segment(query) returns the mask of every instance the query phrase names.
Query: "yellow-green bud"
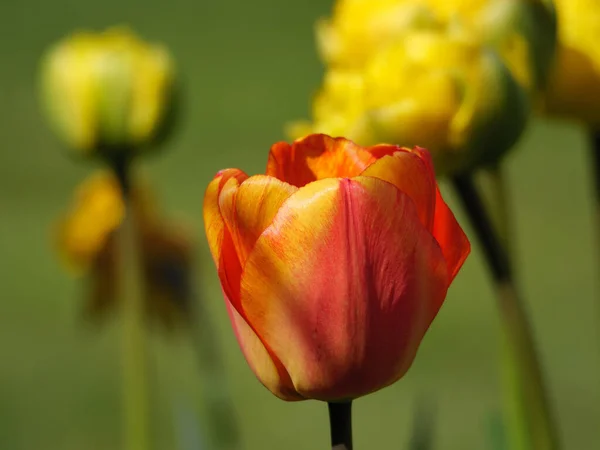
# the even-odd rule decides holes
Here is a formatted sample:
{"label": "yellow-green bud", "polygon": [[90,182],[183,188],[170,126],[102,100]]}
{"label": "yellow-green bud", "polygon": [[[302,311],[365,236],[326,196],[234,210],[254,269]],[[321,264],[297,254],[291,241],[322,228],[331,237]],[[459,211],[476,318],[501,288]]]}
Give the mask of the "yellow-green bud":
{"label": "yellow-green bud", "polygon": [[49,119],[60,137],[68,147],[80,155],[89,156],[126,151],[137,152],[151,144],[160,131],[170,109],[173,95],[174,69],[172,59],[164,46],[145,43],[127,29],[113,28],[101,33],[82,32],[73,34],[54,45],[43,58],[41,77],[43,102]]}
{"label": "yellow-green bud", "polygon": [[487,40],[496,47],[511,69],[524,85],[533,93],[538,92],[543,89],[547,82],[548,74],[554,59],[557,42],[557,21],[555,8],[552,0],[494,0],[481,13],[479,26]]}
{"label": "yellow-green bud", "polygon": [[385,142],[406,146],[423,146],[431,152],[438,174],[453,174],[496,162],[519,137],[525,125],[529,110],[528,95],[493,49],[482,44],[467,30],[453,26],[446,29],[420,29],[408,30],[393,43],[376,51],[361,70],[332,69],[326,75],[324,84],[313,104],[313,123],[300,122],[288,128],[292,138],[318,132],[347,137],[365,146]]}
{"label": "yellow-green bud", "polygon": [[545,99],[544,112],[550,115],[577,120],[596,129],[600,128],[600,0],[555,0],[558,18],[559,30],[559,44],[556,59],[551,71]]}

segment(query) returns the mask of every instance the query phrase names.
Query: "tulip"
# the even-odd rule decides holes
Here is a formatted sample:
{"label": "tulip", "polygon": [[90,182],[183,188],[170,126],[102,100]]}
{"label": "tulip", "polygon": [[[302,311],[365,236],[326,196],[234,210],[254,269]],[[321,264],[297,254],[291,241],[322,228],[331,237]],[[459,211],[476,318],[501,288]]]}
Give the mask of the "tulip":
{"label": "tulip", "polygon": [[[76,200],[68,214],[61,220],[58,232],[58,250],[62,258],[73,271],[90,279],[89,299],[86,309],[89,315],[94,318],[104,315],[115,307],[118,301],[118,289],[122,276],[118,269],[120,262],[118,256],[116,234],[125,217],[125,207],[117,180],[109,173],[98,173],[86,180],[77,190]],[[135,185],[133,195],[133,206],[136,218],[136,227],[140,236],[140,248],[146,313],[150,319],[155,320],[168,328],[183,321],[189,306],[189,281],[191,262],[191,244],[186,232],[180,227],[164,223],[157,210],[154,200],[145,187]]]}
{"label": "tulip", "polygon": [[423,2],[403,0],[339,0],[335,3],[333,17],[329,19],[321,18],[316,25],[317,44],[322,59],[329,65],[336,67],[357,68],[363,67],[373,53],[395,41],[403,35],[407,28],[434,28],[439,25],[439,19],[431,9]]}
{"label": "tulip", "polygon": [[556,39],[556,25],[554,11],[551,0],[338,0],[335,4],[333,17],[319,20],[316,27],[317,41],[322,59],[330,66],[340,68],[359,68],[367,64],[372,54],[402,38],[407,29],[422,28],[436,29],[451,24],[458,23],[471,29],[479,41],[493,44],[524,87],[533,91],[543,84],[553,55]]}
{"label": "tulip", "polygon": [[527,95],[495,52],[477,42],[466,29],[415,29],[405,32],[403,38],[373,54],[367,65],[361,70],[332,69],[326,74],[323,87],[313,102],[313,124],[302,122],[293,125],[288,129],[294,139],[315,132],[346,136],[362,145],[372,145],[377,142],[402,142],[409,146],[422,145],[431,150],[438,174],[451,174],[467,171],[482,165],[494,164],[516,141],[525,125],[528,109]]}
{"label": "tulip", "polygon": [[45,108],[49,119],[62,140],[79,155],[89,156],[107,152],[112,153],[149,145],[161,130],[171,105],[174,74],[173,63],[169,54],[163,46],[145,43],[126,29],[116,28],[100,33],[80,32],[66,38],[54,45],[44,57],[42,67],[42,91]]}
{"label": "tulip", "polygon": [[207,188],[204,203],[205,230],[235,334],[248,363],[260,381],[275,395],[286,400],[316,399],[325,401],[348,400],[376,391],[399,380],[410,367],[422,339],[445,299],[447,290],[470,251],[470,243],[439,193],[428,151],[420,148],[408,149],[386,144],[363,148],[346,139],[312,134],[291,144],[277,143],[271,147],[265,175],[248,176],[238,168],[220,171]]}
{"label": "tulip", "polygon": [[554,62],[557,42],[557,19],[553,0],[494,0],[488,2],[487,6],[482,9],[475,25],[483,39],[496,48],[514,75],[522,85],[536,101],[548,82],[548,74]]}
{"label": "tulip", "polygon": [[578,120],[596,129],[600,128],[600,49],[598,45],[600,41],[600,3],[595,0],[555,0],[559,23],[559,41],[558,54],[550,78],[545,105],[545,110],[549,114]]}
{"label": "tulip", "polygon": [[[559,45],[557,58],[551,74],[543,111],[549,115],[574,120],[587,127],[589,136],[591,155],[589,164],[594,182],[593,186],[597,221],[595,228],[600,233],[600,46],[600,2],[593,0],[555,0],[559,21]],[[600,244],[600,235],[595,238]]]}

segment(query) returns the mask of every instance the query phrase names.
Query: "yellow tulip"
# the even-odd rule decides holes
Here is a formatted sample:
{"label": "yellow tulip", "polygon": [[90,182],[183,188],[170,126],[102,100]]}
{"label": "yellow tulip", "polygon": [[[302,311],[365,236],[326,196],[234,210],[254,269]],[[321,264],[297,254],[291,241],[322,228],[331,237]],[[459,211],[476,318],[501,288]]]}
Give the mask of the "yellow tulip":
{"label": "yellow tulip", "polygon": [[415,29],[406,31],[399,40],[375,53],[362,70],[331,69],[326,75],[322,90],[317,94],[313,106],[313,124],[297,123],[289,129],[292,138],[298,138],[310,133],[326,133],[345,136],[362,145],[371,145],[380,141],[424,146],[430,149],[438,173],[454,173],[472,168],[477,165],[494,162],[516,140],[523,128],[528,107],[525,94],[501,60],[494,52],[479,44],[468,33],[454,29]]}
{"label": "yellow tulip", "polygon": [[351,68],[361,68],[368,60],[375,51],[402,36],[407,28],[420,27],[434,27],[438,25],[436,17],[423,1],[412,2],[407,0],[338,0],[335,5],[333,17],[329,19],[322,19],[318,21],[316,26],[317,42],[320,53],[325,62],[336,67]]}
{"label": "yellow tulip", "polygon": [[557,58],[550,79],[545,105],[546,109],[549,114],[573,118],[594,126],[600,125],[600,3],[596,0],[555,0],[559,23],[559,45]]}
{"label": "yellow tulip", "polygon": [[135,149],[149,143],[160,129],[171,103],[174,69],[170,55],[163,46],[147,44],[126,29],[114,28],[101,33],[80,32],[66,38],[54,45],[44,57],[42,67],[42,93],[47,113],[58,134],[66,144],[80,154],[91,155],[101,151]]}
{"label": "yellow tulip", "polygon": [[363,67],[375,52],[384,47],[392,44],[410,28],[426,28],[435,29],[454,24],[471,28],[474,38],[494,46],[521,84],[532,91],[543,85],[554,50],[556,26],[552,4],[547,0],[337,0],[332,19],[321,19],[317,24],[317,41],[322,58],[329,66],[354,69]]}

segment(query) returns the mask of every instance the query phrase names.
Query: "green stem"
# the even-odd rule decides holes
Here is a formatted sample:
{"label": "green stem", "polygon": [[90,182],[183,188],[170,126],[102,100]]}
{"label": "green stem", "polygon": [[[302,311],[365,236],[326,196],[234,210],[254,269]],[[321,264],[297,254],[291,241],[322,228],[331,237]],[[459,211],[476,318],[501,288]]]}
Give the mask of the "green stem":
{"label": "green stem", "polygon": [[[523,379],[520,374],[519,363],[511,334],[511,327],[507,325],[506,321],[502,321],[501,341],[502,379],[505,386],[504,393],[504,419],[506,439],[511,450],[527,450],[533,448],[532,436],[529,432],[527,406],[523,400],[526,389]],[[513,270],[515,263],[513,226],[510,211],[508,190],[505,175],[500,164],[481,171],[484,178],[487,197],[487,202],[498,237],[501,241]],[[501,290],[497,286],[497,296],[502,296]]]}
{"label": "green stem", "polygon": [[211,442],[213,447],[217,449],[241,449],[239,428],[234,408],[228,391],[227,380],[221,359],[219,355],[215,330],[208,316],[208,312],[201,301],[191,302],[193,308],[192,315],[192,336],[194,348],[200,368],[202,379],[200,384],[203,398],[207,410]]}
{"label": "green stem", "polygon": [[129,169],[127,160],[114,165],[115,173],[120,183],[122,190],[125,207],[125,216],[118,233],[118,239],[120,254],[120,277],[122,306],[123,396],[125,444],[125,450],[146,450],[150,449],[149,436],[149,423],[148,370],[148,362],[146,330],[144,319],[144,312],[141,265],[138,236],[134,213],[131,203]]}
{"label": "green stem", "polygon": [[519,416],[527,418],[525,424],[530,440],[530,450],[558,450],[559,446],[555,423],[551,413],[542,372],[535,347],[530,324],[518,292],[513,274],[513,266],[497,227],[493,224],[477,190],[474,185],[471,173],[457,176],[453,180],[454,186],[458,193],[476,234],[483,248],[484,254],[494,280],[505,331],[506,352],[511,372],[507,378],[512,381],[511,388],[515,390],[514,394],[522,407]]}
{"label": "green stem", "polygon": [[513,227],[508,189],[505,174],[500,165],[496,165],[485,169],[481,171],[486,181],[487,204],[490,208],[490,216],[492,217],[495,228],[513,267],[515,263],[514,258],[514,249],[515,245],[514,240]]}
{"label": "green stem", "polygon": [[435,412],[433,406],[423,398],[421,398],[413,409],[413,422],[412,433],[408,447],[411,450],[430,450],[434,448]]}
{"label": "green stem", "polygon": [[596,220],[595,225],[596,230],[598,230],[598,234],[596,236],[598,250],[600,254],[600,131],[596,131],[592,130],[591,133],[592,142],[591,151],[592,162],[591,166],[593,171],[594,185],[594,199]]}

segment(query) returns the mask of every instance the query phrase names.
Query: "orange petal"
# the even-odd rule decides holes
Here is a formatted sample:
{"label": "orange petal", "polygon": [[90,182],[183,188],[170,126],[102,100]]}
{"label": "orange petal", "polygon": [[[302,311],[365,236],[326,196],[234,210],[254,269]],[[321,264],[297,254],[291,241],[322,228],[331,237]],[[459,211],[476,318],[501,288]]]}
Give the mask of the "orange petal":
{"label": "orange petal", "polygon": [[247,179],[247,174],[237,169],[227,169],[218,173],[208,187],[205,196],[203,209],[206,235],[223,289],[232,301],[239,302],[239,286],[241,274],[241,264],[236,252],[230,229],[231,218],[224,215],[222,211],[228,212],[231,208],[223,208],[236,191],[240,181]]}
{"label": "orange petal", "polygon": [[361,175],[373,177],[386,181],[394,185],[401,191],[408,195],[414,201],[421,222],[430,232],[433,228],[436,193],[436,183],[434,173],[424,160],[416,154],[403,149],[397,149],[393,156],[383,156],[364,171]]}
{"label": "orange petal", "polygon": [[248,255],[260,235],[271,222],[283,202],[298,189],[273,177],[259,175],[248,178],[239,187],[231,179],[224,188],[221,197],[221,211],[225,221],[229,224],[236,249],[242,268]]}
{"label": "orange petal", "polygon": [[469,254],[471,249],[469,240],[458,223],[454,215],[443,199],[439,188],[436,188],[436,203],[433,230],[433,235],[439,244],[447,264],[450,282],[454,279]]}
{"label": "orange petal", "polygon": [[446,264],[438,245],[419,220],[413,201],[390,183],[370,177],[358,177],[354,179],[328,179],[315,182],[299,190],[284,203],[272,223],[258,239],[246,263],[241,283],[240,306],[248,322],[288,371],[296,389],[303,397],[330,400],[357,397],[384,387],[401,377],[409,367],[422,338],[442,303],[448,286]]}
{"label": "orange petal", "polygon": [[396,145],[386,144],[379,144],[374,146],[368,147],[366,150],[373,156],[377,159],[383,158],[385,156],[391,156],[395,153],[399,151],[410,151],[407,149]]}
{"label": "orange petal", "polygon": [[236,303],[239,307],[239,285],[241,273],[241,265],[236,253],[234,243],[221,211],[221,205],[225,204],[239,182],[246,179],[247,175],[236,169],[227,169],[219,173],[209,185],[204,200],[204,219],[207,238],[211,252],[217,268],[227,308],[237,339],[250,366],[262,383],[278,396],[287,400],[302,399],[295,391],[287,373],[279,361],[271,355],[262,342],[240,314],[236,308]]}
{"label": "orange petal", "polygon": [[225,295],[227,310],[238,342],[248,364],[259,380],[263,385],[281,399],[291,401],[304,399],[301,395],[296,392],[289,375],[279,360],[275,357],[271,355],[262,342],[245,320],[228,300]]}
{"label": "orange petal", "polygon": [[221,247],[225,225],[221,212],[219,204],[219,200],[222,191],[227,182],[233,178],[239,183],[249,177],[244,172],[238,169],[226,169],[219,172],[209,184],[205,194],[203,208],[203,215],[206,235],[211,253],[214,261],[218,269],[221,256]]}
{"label": "orange petal", "polygon": [[376,159],[365,149],[344,138],[334,138],[321,134],[313,134],[302,139],[296,140],[292,145],[282,142],[273,145],[270,150],[266,174],[298,187],[302,187],[310,182],[326,178],[343,177],[353,177],[358,175]]}

